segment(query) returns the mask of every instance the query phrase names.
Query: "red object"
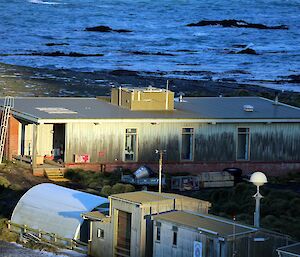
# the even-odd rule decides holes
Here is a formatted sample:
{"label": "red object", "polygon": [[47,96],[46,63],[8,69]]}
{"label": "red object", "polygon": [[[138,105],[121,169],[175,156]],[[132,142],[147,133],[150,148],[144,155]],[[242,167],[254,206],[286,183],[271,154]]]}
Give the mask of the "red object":
{"label": "red object", "polygon": [[82,162],[85,163],[89,162],[90,156],[87,154],[85,154],[81,156]]}

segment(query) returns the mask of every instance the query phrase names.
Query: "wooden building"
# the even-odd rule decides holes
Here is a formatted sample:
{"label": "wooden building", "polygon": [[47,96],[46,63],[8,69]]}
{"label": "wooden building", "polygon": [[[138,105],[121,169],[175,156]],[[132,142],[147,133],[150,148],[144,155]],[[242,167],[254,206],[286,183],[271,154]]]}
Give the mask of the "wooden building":
{"label": "wooden building", "polygon": [[237,167],[246,172],[257,170],[262,170],[269,175],[300,170],[300,109],[289,105],[259,97],[188,97],[174,100],[174,95],[170,90],[151,88],[127,88],[113,89],[111,102],[95,98],[56,98],[38,97],[16,98],[9,124],[8,139],[6,143],[6,158],[10,159],[14,156],[26,155],[32,158],[33,166],[36,166],[38,157],[60,160],[67,167],[80,167],[86,169],[111,171],[120,166],[127,168],[135,169],[144,163],[156,170],[158,157],[154,150],[159,149],[167,150],[164,159],[164,170],[170,172],[184,171],[196,174],[202,171],[221,170],[228,167]]}
{"label": "wooden building", "polygon": [[90,221],[89,255],[93,257],[101,257],[105,256],[110,257],[114,256],[119,257],[153,257],[153,223],[151,216],[157,214],[177,210],[189,210],[207,214],[210,207],[209,202],[174,194],[150,192],[148,191],[140,191],[113,195],[109,197],[110,203],[110,212],[108,217],[96,211],[87,213],[82,216],[86,219]]}
{"label": "wooden building", "polygon": [[[185,211],[173,211],[152,216],[155,222],[154,225],[153,242],[153,256],[158,257],[168,256],[171,257],[203,256],[208,257],[226,257],[231,256],[248,257],[252,256],[250,247],[252,246],[253,239],[257,230],[253,227],[244,225],[215,216],[211,215]],[[198,255],[194,254],[198,251]]]}

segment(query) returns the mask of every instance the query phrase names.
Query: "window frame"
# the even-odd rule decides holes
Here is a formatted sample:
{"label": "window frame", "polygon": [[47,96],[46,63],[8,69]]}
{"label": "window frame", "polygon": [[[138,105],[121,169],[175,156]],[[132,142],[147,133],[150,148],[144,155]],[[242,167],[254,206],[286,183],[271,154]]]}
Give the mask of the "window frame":
{"label": "window frame", "polygon": [[[138,161],[138,129],[133,127],[129,128],[125,128],[124,138],[123,147],[123,161],[126,162],[133,163]],[[136,151],[134,154],[134,160],[126,160],[126,136],[128,135],[136,135],[135,149]],[[132,130],[134,129],[137,131],[134,133],[128,133],[127,130]]]}
{"label": "window frame", "polygon": [[[252,160],[250,159],[251,153],[251,130],[249,126],[248,127],[244,126],[238,126],[236,129],[236,161],[242,162],[246,162]],[[244,135],[248,135],[248,149],[247,159],[239,159],[238,156],[238,150],[239,140],[239,136],[240,134]],[[245,132],[239,133],[239,129],[248,129],[248,132]]]}
{"label": "window frame", "polygon": [[156,227],[155,240],[155,241],[160,243],[161,241],[161,225],[160,224],[158,225],[157,223]]}
{"label": "window frame", "polygon": [[172,241],[172,247],[177,247],[178,245],[178,231],[172,230],[173,234]]}
{"label": "window frame", "polygon": [[104,239],[105,235],[105,233],[104,229],[98,228],[97,229],[97,238]]}
{"label": "window frame", "polygon": [[[180,131],[181,140],[180,141],[180,161],[185,162],[193,162],[195,157],[195,127],[182,127]],[[192,147],[191,145],[192,158],[190,159],[183,159],[182,156],[183,139],[183,135],[191,135],[192,137]],[[183,133],[184,128],[185,129],[191,129],[192,131],[192,133]]]}

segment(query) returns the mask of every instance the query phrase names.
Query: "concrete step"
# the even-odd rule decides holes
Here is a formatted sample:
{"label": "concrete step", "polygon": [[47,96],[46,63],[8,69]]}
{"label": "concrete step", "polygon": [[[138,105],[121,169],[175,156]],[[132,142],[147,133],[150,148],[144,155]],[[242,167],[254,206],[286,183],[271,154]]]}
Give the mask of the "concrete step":
{"label": "concrete step", "polygon": [[61,169],[53,168],[46,168],[45,167],[44,172],[45,177],[46,177],[50,180],[54,181],[55,182],[65,182],[69,181],[68,179],[64,178],[64,174],[62,170]]}

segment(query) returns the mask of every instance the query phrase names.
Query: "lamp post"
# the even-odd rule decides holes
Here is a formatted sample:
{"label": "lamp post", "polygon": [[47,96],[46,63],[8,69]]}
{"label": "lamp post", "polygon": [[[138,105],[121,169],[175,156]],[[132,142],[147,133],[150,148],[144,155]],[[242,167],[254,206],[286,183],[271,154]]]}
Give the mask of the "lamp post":
{"label": "lamp post", "polygon": [[163,154],[167,151],[165,150],[155,150],[156,153],[159,154],[159,193],[161,193],[162,181],[162,168],[163,158]]}
{"label": "lamp post", "polygon": [[254,197],[256,201],[254,217],[254,226],[258,228],[260,227],[260,201],[263,197],[260,193],[258,188],[266,183],[267,183],[267,178],[264,173],[260,172],[256,172],[252,174],[250,178],[250,182],[251,182],[257,187],[257,191],[255,195],[252,197]]}

